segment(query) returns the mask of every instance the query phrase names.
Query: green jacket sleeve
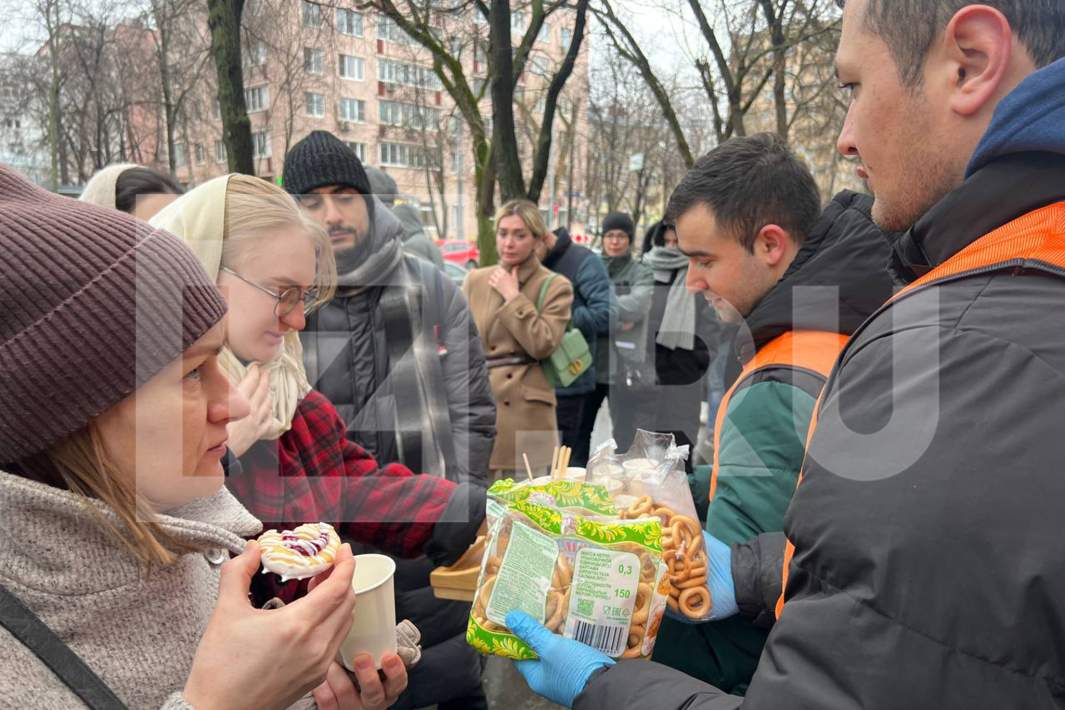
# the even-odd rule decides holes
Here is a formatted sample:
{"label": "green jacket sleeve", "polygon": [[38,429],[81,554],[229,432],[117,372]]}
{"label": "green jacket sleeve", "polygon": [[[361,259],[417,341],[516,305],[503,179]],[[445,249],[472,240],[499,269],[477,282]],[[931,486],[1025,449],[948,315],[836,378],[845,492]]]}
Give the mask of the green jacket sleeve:
{"label": "green jacket sleeve", "polygon": [[802,464],[806,437],[815,402],[814,397],[798,387],[780,381],[763,381],[737,390],[730,399],[719,440],[719,464],[716,490],[707,513],[707,531],[727,544],[737,544],[763,533],[783,531],[784,515],[796,488],[798,473]]}

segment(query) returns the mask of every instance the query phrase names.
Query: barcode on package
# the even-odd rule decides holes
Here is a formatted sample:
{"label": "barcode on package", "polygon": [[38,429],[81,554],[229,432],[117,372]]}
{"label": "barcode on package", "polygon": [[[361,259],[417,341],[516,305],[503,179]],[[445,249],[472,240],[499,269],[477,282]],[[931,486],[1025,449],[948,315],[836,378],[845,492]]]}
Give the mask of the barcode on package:
{"label": "barcode on package", "polygon": [[593,624],[571,617],[566,624],[566,636],[592,647],[612,657],[617,657],[625,650],[627,639],[628,626],[614,625]]}

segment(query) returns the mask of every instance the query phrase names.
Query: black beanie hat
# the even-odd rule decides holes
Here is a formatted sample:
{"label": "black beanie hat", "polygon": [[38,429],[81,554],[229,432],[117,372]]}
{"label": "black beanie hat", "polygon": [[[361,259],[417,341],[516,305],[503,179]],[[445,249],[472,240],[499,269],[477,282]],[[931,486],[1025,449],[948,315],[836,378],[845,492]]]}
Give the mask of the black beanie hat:
{"label": "black beanie hat", "polygon": [[602,233],[605,234],[612,230],[620,230],[625,232],[629,236],[630,243],[634,240],[635,226],[631,216],[623,212],[610,212],[604,219],[602,225]]}
{"label": "black beanie hat", "polygon": [[285,189],[292,195],[301,195],[323,186],[342,185],[351,187],[367,198],[367,205],[372,214],[372,192],[369,179],[361,162],[355,153],[349,146],[327,131],[315,130],[294,145],[285,156],[282,181]]}

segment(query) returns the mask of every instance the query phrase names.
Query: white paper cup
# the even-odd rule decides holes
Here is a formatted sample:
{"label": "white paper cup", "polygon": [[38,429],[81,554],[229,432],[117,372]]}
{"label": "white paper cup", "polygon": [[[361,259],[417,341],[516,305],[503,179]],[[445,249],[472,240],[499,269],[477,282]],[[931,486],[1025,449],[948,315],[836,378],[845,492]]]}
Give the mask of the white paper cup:
{"label": "white paper cup", "polygon": [[563,480],[572,481],[585,482],[586,478],[586,469],[582,467],[568,467],[562,476]]}
{"label": "white paper cup", "polygon": [[627,460],[623,464],[623,468],[628,475],[642,478],[654,472],[658,466],[653,460],[645,458]]}
{"label": "white paper cup", "polygon": [[354,657],[362,653],[368,653],[373,657],[376,668],[381,669],[381,658],[383,654],[397,652],[394,585],[395,562],[387,556],[378,554],[361,554],[355,556],[356,568],[352,585],[356,595],[356,602],[353,614],[353,624],[338,652],[339,660],[348,670],[354,670]]}

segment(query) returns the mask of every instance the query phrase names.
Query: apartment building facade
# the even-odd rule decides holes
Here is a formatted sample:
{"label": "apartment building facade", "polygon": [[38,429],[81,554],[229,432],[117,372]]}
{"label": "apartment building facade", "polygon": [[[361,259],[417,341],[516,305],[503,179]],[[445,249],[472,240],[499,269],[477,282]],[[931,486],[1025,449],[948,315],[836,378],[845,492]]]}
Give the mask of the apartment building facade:
{"label": "apartment building facade", "polygon": [[[249,28],[243,42],[245,99],[251,121],[257,174],[267,179],[279,179],[287,149],[313,129],[328,130],[350,145],[364,163],[382,168],[395,179],[403,199],[419,205],[427,232],[436,237],[476,239],[477,223],[472,149],[466,124],[433,71],[430,53],[407,37],[390,18],[374,13],[293,0],[257,0],[246,5],[245,25]],[[588,68],[586,48],[581,54],[560,101],[562,114],[555,119],[551,167],[540,206],[553,226],[571,222],[564,208],[583,183],[587,132],[586,107]],[[177,179],[196,185],[228,170],[214,81],[207,80],[189,104],[176,147]],[[572,39],[572,15],[549,17],[537,39],[515,96],[519,148],[524,160],[531,154],[549,78],[564,56]],[[485,58],[487,26],[475,15],[446,30],[449,53],[459,58],[475,93],[487,97]],[[525,31],[527,15],[519,9],[511,19],[516,42]],[[480,109],[490,127],[491,104],[485,97]]]}

